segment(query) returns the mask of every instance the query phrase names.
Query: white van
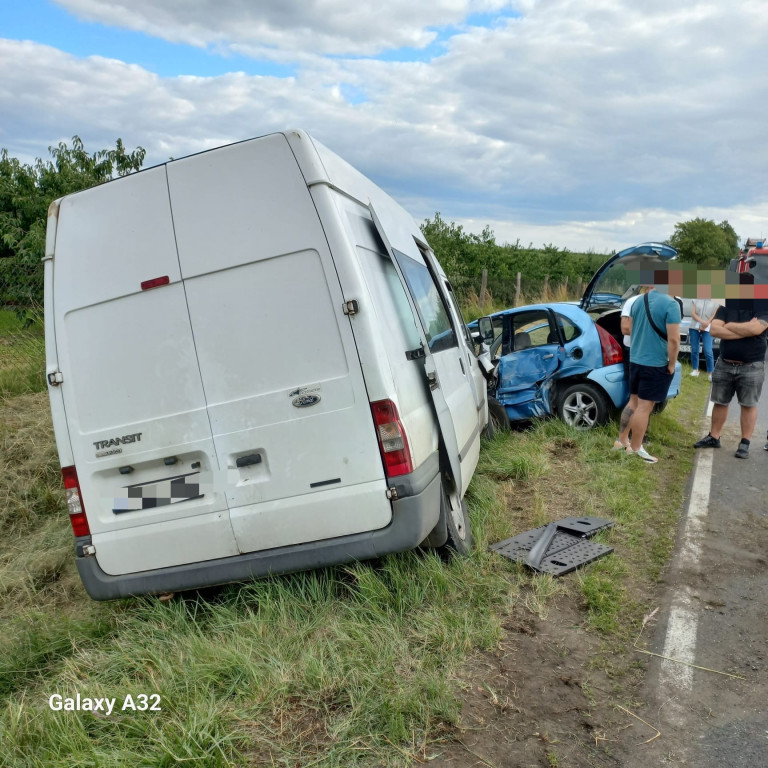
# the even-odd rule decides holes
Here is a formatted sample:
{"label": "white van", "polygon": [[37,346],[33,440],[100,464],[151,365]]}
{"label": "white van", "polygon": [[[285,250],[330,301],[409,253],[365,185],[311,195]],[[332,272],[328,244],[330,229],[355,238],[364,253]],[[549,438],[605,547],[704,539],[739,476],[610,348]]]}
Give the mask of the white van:
{"label": "white van", "polygon": [[76,562],[87,592],[97,600],[179,590],[381,556],[425,544],[467,551],[472,540],[463,497],[478,461],[481,431],[488,421],[486,383],[446,277],[413,219],[376,185],[302,131],[288,131],[230,145],[161,165],[55,201],[49,211],[45,263],[45,313],[47,372],[54,428],[76,543]]}

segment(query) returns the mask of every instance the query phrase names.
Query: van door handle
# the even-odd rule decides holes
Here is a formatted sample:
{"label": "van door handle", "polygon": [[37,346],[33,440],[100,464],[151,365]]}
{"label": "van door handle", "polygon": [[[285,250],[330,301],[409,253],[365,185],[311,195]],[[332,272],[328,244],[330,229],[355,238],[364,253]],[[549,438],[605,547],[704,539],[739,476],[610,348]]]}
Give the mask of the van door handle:
{"label": "van door handle", "polygon": [[241,468],[247,466],[256,464],[261,463],[262,459],[260,454],[253,454],[240,457],[236,460],[236,464],[237,468]]}
{"label": "van door handle", "polygon": [[435,390],[440,386],[438,376],[437,378],[437,373],[433,371],[427,373],[427,377],[429,384],[430,390]]}
{"label": "van door handle", "polygon": [[554,357],[554,353],[550,353],[550,354],[545,355],[541,358],[544,360],[550,359]]}

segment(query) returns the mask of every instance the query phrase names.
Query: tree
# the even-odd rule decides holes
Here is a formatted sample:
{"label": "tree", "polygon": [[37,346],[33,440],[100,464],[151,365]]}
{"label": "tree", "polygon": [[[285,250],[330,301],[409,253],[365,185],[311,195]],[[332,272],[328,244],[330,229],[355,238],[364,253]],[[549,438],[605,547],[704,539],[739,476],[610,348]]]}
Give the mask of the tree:
{"label": "tree", "polygon": [[689,221],[676,223],[674,232],[669,239],[669,244],[677,249],[683,262],[692,263],[711,268],[726,267],[732,258],[738,257],[738,236],[726,219],[718,225],[712,220],[697,217]]}
{"label": "tree", "polygon": [[724,220],[717,226],[722,229],[726,238],[730,252],[729,260],[732,258],[737,258],[740,251],[738,243],[739,239],[738,235],[728,221]]}
{"label": "tree", "polygon": [[453,280],[473,277],[483,269],[489,267],[487,261],[496,248],[493,232],[486,226],[481,235],[464,232],[463,226],[453,222],[447,223],[437,211],[434,218],[424,220],[421,227],[422,231],[447,273]]}
{"label": "tree", "polygon": [[128,154],[120,138],[113,149],[105,149],[89,154],[78,136],[73,136],[71,148],[64,141],[49,149],[52,159],[45,161],[38,158],[33,165],[23,164],[16,158],[10,157],[6,149],[0,150],[0,302],[22,307],[42,300],[43,269],[41,260],[44,255],[47,214],[50,203],[61,196],[85,189],[119,176],[140,170],[146,151],[140,147]]}
{"label": "tree", "polygon": [[437,212],[433,219],[427,219],[422,224],[421,229],[444,268],[456,292],[462,301],[470,300],[479,289],[483,269],[488,269],[489,289],[499,306],[510,306],[516,295],[516,276],[519,271],[525,282],[523,289],[530,296],[540,292],[548,275],[551,284],[561,284],[567,277],[573,287],[580,278],[586,283],[606,258],[597,254],[574,253],[548,243],[538,250],[531,245],[522,248],[519,240],[512,244],[499,245],[491,228],[486,226],[480,235],[466,232],[461,225],[446,222]]}

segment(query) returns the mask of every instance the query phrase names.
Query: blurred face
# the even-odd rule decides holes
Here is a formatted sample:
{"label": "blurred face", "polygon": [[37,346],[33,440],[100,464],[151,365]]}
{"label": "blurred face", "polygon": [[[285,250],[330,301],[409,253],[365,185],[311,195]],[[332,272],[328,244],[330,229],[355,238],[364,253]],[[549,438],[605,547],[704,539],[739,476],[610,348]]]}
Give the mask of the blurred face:
{"label": "blurred face", "polygon": [[673,268],[668,270],[668,277],[669,295],[678,296],[682,296],[683,293],[684,277],[682,269]]}

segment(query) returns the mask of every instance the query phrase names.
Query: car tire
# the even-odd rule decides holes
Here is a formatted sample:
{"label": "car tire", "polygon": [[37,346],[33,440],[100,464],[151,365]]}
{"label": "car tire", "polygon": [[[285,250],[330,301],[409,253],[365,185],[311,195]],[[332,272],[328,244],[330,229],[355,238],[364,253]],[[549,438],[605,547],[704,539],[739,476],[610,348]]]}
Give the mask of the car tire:
{"label": "car tire", "polygon": [[443,484],[441,488],[441,503],[445,516],[447,535],[447,539],[444,545],[438,548],[441,554],[467,556],[471,552],[473,545],[473,539],[466,501],[463,499],[459,500],[455,493],[448,494]]}
{"label": "car tire", "polygon": [[668,404],[669,400],[667,400],[660,402],[656,402],[651,412],[657,414],[664,411]]}
{"label": "car tire", "polygon": [[585,381],[572,384],[561,391],[557,401],[557,415],[565,423],[575,428],[585,430],[605,423],[609,413],[609,403],[607,397],[598,386]]}
{"label": "car tire", "polygon": [[483,432],[483,436],[488,439],[492,439],[497,432],[505,432],[511,430],[510,421],[507,412],[501,403],[493,397],[488,397],[488,422]]}

